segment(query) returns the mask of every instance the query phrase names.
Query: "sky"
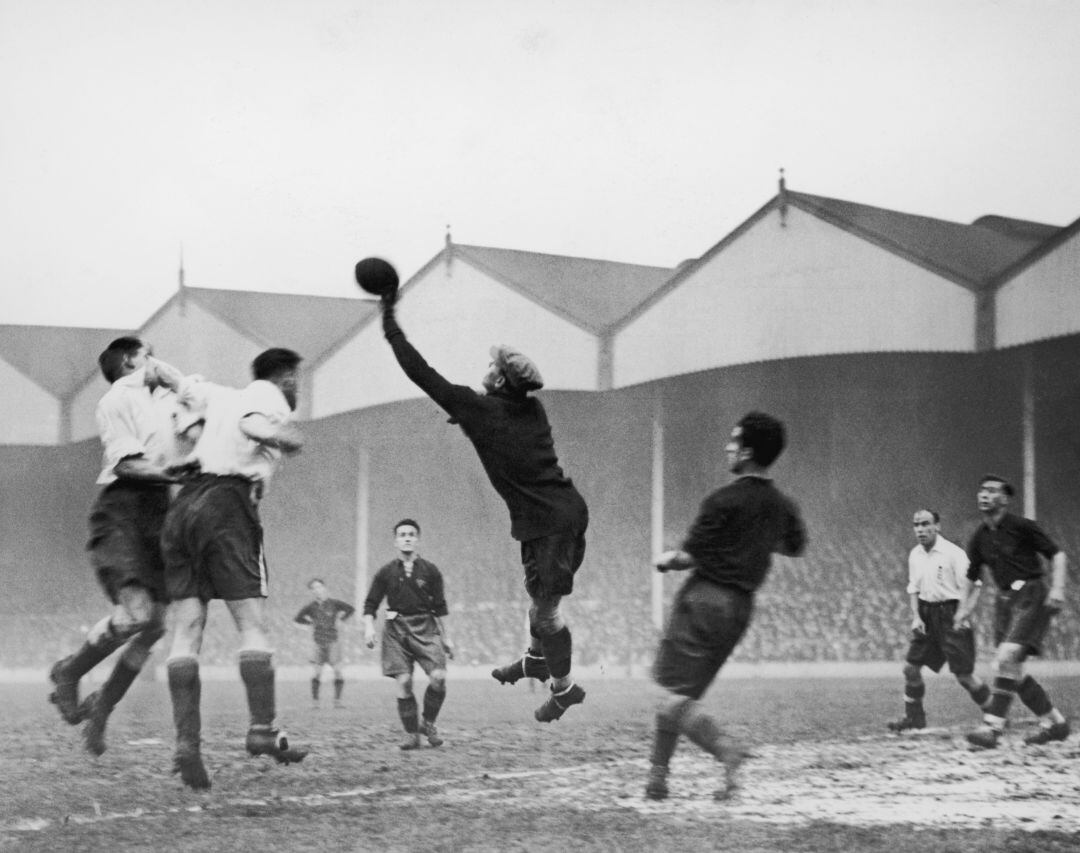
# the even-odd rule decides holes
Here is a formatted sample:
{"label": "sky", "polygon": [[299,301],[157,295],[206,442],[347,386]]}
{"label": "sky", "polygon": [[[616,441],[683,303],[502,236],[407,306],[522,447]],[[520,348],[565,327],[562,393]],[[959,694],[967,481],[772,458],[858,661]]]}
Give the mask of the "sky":
{"label": "sky", "polygon": [[352,266],[364,255],[386,256],[406,280],[442,249],[448,226],[455,242],[661,266],[700,256],[775,195],[780,167],[794,190],[961,222],[992,213],[1064,226],[1080,217],[1080,50],[1080,2],[1052,0],[319,0],[0,0],[0,323],[136,329],[176,291],[181,257],[189,286],[339,296],[357,295]]}

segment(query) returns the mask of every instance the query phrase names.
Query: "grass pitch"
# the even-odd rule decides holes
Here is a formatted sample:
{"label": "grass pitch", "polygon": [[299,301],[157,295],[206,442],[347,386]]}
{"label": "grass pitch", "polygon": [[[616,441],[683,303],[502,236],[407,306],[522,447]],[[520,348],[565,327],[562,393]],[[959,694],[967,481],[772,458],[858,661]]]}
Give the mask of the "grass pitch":
{"label": "grass pitch", "polygon": [[[166,685],[140,680],[109,721],[109,749],[101,759],[84,754],[78,730],[64,725],[46,699],[48,685],[4,685],[6,747],[0,758],[0,850],[160,851],[655,850],[808,851],[1074,851],[1080,849],[1080,735],[1046,747],[1023,747],[1022,736],[1036,723],[1021,706],[1014,708],[1012,728],[998,751],[971,752],[962,735],[979,720],[973,704],[949,676],[930,677],[926,704],[931,728],[918,735],[895,736],[883,724],[902,712],[900,665],[895,678],[721,679],[705,700],[730,731],[751,743],[755,756],[743,766],[741,793],[727,804],[712,801],[719,768],[695,747],[682,743],[671,768],[671,799],[660,803],[643,800],[655,692],[648,682],[597,677],[585,681],[587,701],[554,724],[538,725],[531,714],[544,698],[543,688],[450,678],[448,698],[439,722],[446,745],[403,754],[392,683],[388,680],[348,682],[344,709],[312,708],[306,681],[278,683],[279,717],[296,743],[313,749],[303,764],[285,767],[244,754],[245,702],[240,683],[206,682],[203,689],[204,755],[215,786],[208,794],[193,794],[171,775],[171,713]],[[1043,679],[1055,702],[1067,713],[1080,707],[1080,677]]]}

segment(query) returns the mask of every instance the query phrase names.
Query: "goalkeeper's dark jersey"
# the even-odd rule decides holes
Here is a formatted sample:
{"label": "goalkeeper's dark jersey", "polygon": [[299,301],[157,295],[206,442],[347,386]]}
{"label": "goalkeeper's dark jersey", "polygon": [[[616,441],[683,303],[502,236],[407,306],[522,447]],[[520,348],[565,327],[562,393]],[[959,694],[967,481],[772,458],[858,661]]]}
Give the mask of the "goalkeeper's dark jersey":
{"label": "goalkeeper's dark jersey", "polygon": [[339,613],[343,614],[342,618],[349,618],[355,611],[354,607],[340,600],[329,598],[324,601],[313,601],[300,610],[294,621],[298,623],[313,626],[314,640],[317,645],[328,645],[338,639],[337,621]]}

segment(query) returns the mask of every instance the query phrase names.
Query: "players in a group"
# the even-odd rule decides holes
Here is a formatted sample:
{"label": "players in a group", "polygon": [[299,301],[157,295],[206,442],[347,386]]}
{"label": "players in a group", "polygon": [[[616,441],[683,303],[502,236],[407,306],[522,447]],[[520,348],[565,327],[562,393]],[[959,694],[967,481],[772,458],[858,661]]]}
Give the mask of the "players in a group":
{"label": "players in a group", "polygon": [[975,638],[970,619],[960,611],[961,602],[967,602],[966,613],[974,606],[973,585],[967,576],[969,561],[963,549],[940,535],[940,516],[935,510],[919,509],[913,515],[913,529],[918,544],[909,552],[907,589],[912,617],[912,632],[903,670],[905,710],[903,717],[888,724],[890,730],[899,732],[926,728],[926,718],[923,703],[926,688],[920,672],[924,666],[937,673],[946,661],[950,670],[978,706],[983,707],[990,697],[990,688],[974,674],[975,654]]}
{"label": "players in a group", "polygon": [[[382,601],[386,602],[382,639],[381,660],[383,674],[396,680],[398,711],[406,736],[399,748],[410,750],[420,747],[420,736],[424,735],[431,746],[438,747],[444,742],[437,730],[436,721],[446,696],[447,658],[453,658],[453,646],[448,637],[444,620],[448,613],[442,575],[437,566],[419,556],[420,526],[414,519],[406,518],[394,525],[393,532],[397,557],[380,568],[373,579],[364,603],[365,644],[372,649],[376,641],[375,618]],[[428,675],[429,682],[424,694],[422,713],[418,708],[413,689],[413,672],[416,664]]]}
{"label": "players in a group", "polygon": [[176,469],[186,471],[185,483],[167,513],[162,535],[166,587],[174,629],[167,669],[176,733],[175,771],[193,789],[207,789],[211,783],[201,757],[200,675],[199,658],[210,599],[223,599],[240,634],[239,668],[251,719],[245,745],[249,755],[269,754],[282,764],[301,761],[308,751],[291,747],[284,732],[276,727],[275,674],[267,631],[265,606],[269,580],[263,549],[263,532],[257,508],[281,455],[299,453],[303,438],[292,421],[297,402],[299,354],[287,349],[276,348],[263,351],[252,363],[254,381],[241,390],[200,381],[186,387],[181,400],[199,418],[187,418],[199,435],[190,459]]}
{"label": "players in a group", "polygon": [[[49,673],[55,689],[49,697],[69,724],[87,721],[82,731],[87,751],[99,756],[106,750],[105,731],[110,713],[134,681],[164,630],[165,585],[158,539],[169,500],[169,486],[176,481],[165,470],[176,458],[172,421],[175,393],[182,378],[176,370],[150,357],[150,348],[136,337],[121,337],[111,342],[99,356],[99,366],[110,387],[97,405],[95,415],[103,450],[103,465],[96,482],[101,486],[90,515],[90,558],[98,579],[115,609],[92,628],[82,646],[73,654],[53,665]],[[101,688],[79,702],[78,689],[79,679],[121,647],[123,651]]]}
{"label": "players in a group", "polygon": [[326,585],[322,579],[316,578],[309,582],[308,586],[314,598],[298,612],[294,619],[297,624],[313,628],[314,649],[312,663],[314,667],[311,680],[311,693],[313,704],[318,708],[322,673],[325,666],[330,665],[333,674],[334,706],[340,708],[344,682],[341,647],[339,639],[339,624],[351,617],[356,610],[351,604],[329,597]]}
{"label": "players in a group", "polygon": [[540,401],[529,393],[544,387],[540,372],[530,359],[507,346],[491,347],[491,362],[482,382],[483,394],[463,385],[453,385],[430,366],[406,338],[397,322],[394,308],[395,290],[382,297],[383,330],[397,360],[407,376],[448,413],[472,443],[493,486],[506,503],[511,519],[511,536],[520,543],[526,590],[530,597],[530,646],[523,657],[493,671],[493,677],[505,685],[527,677],[552,680],[550,697],[534,712],[538,722],[557,721],[569,707],[583,702],[586,691],[571,678],[572,636],[560,610],[561,599],[573,591],[574,579],[584,557],[588,510],[585,502],[559,464],[546,411]]}
{"label": "players in a group", "polygon": [[[1040,719],[1039,729],[1024,738],[1026,744],[1041,744],[1065,740],[1071,731],[1068,721],[1053,704],[1043,687],[1029,674],[1023,673],[1023,663],[1029,655],[1040,655],[1043,638],[1053,617],[1063,606],[1068,562],[1066,555],[1044,532],[1036,522],[1010,513],[1007,509],[1015,490],[1006,479],[995,474],[987,474],[980,481],[977,496],[977,506],[983,520],[970,539],[967,549],[970,564],[967,578],[981,584],[981,570],[987,568],[997,590],[994,608],[994,640],[997,645],[995,663],[997,672],[989,702],[984,707],[983,725],[967,735],[968,742],[979,748],[996,748],[1003,731],[1012,699],[1015,694]],[[974,595],[956,616],[966,620],[974,605]],[[1051,569],[1049,582],[1040,555],[1049,561]]]}
{"label": "players in a group", "polygon": [[753,613],[754,595],[769,571],[772,552],[798,557],[807,545],[805,528],[796,504],[776,488],[767,473],[786,445],[784,424],[766,413],[750,412],[737,423],[726,446],[727,467],[737,479],[706,497],[681,548],[658,555],[654,562],[659,571],[691,570],[691,574],[675,596],[654,663],[654,679],[666,692],[657,710],[650,769],[645,794],[648,799],[661,800],[668,796],[668,768],[681,734],[725,764],[725,782],[715,796],[724,800],[734,792],[737,770],[746,755],[744,747],[726,734],[698,702],[746,631]]}

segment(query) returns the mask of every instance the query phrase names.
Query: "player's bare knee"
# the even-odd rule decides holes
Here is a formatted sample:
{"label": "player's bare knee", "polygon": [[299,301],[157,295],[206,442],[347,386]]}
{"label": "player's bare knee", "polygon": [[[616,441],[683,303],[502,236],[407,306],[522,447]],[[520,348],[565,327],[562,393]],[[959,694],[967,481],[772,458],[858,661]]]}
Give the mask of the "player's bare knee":
{"label": "player's bare knee", "polygon": [[446,670],[436,669],[429,674],[429,688],[436,692],[445,692],[446,688],[446,680],[447,674]]}
{"label": "player's bare knee", "polygon": [[693,702],[690,698],[677,695],[667,695],[660,699],[657,706],[657,722],[659,727],[666,730],[677,731],[679,721]]}
{"label": "player's bare knee", "polygon": [[413,681],[411,675],[402,675],[395,678],[398,692],[398,698],[403,699],[413,698]]}

